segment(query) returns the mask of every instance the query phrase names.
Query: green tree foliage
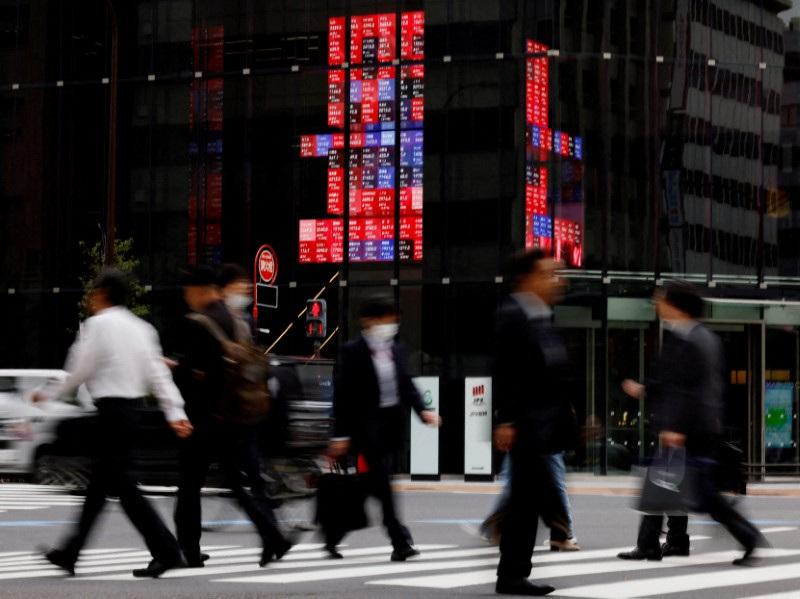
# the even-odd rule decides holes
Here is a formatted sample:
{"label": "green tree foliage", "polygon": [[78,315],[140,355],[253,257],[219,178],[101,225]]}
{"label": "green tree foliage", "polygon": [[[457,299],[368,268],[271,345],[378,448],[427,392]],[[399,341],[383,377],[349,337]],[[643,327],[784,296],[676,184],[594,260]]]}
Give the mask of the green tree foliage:
{"label": "green tree foliage", "polygon": [[[144,301],[146,290],[134,275],[141,263],[133,254],[134,243],[132,238],[122,239],[116,237],[114,241],[115,261],[114,266],[131,276],[130,285],[130,293],[126,307],[139,317],[146,318],[150,312],[150,308]],[[105,265],[105,248],[99,240],[91,247],[82,240],[79,244],[86,269],[86,276],[79,279],[83,291],[82,298],[78,306],[80,322],[88,317],[86,301],[93,282]]]}

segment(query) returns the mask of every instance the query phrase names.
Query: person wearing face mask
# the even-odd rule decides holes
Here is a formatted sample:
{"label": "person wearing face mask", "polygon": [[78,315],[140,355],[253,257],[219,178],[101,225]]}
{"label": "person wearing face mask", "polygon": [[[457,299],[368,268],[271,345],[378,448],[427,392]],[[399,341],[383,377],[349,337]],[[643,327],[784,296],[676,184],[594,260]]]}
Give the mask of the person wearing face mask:
{"label": "person wearing face mask", "polygon": [[[254,525],[261,539],[263,547],[259,563],[262,567],[274,560],[282,558],[293,544],[280,530],[269,502],[253,488],[247,489],[241,478],[242,464],[253,481],[257,480],[256,466],[243,464],[243,455],[252,447],[254,427],[217,418],[214,409],[225,395],[226,380],[224,366],[225,355],[221,344],[210,328],[195,318],[188,316],[184,319],[179,360],[174,371],[175,380],[186,400],[186,410],[195,433],[181,443],[177,499],[174,513],[178,542],[190,567],[202,568],[209,555],[201,551],[201,493],[211,462],[217,462],[228,486]],[[182,277],[183,295],[190,312],[211,321],[227,339],[243,342],[241,331],[244,326],[225,304],[220,290],[218,274],[208,265],[195,265],[186,270]]]}
{"label": "person wearing face mask", "polygon": [[218,280],[224,302],[232,315],[236,317],[237,337],[241,339],[252,341],[254,326],[252,314],[246,309],[253,304],[253,285],[245,270],[237,264],[224,264],[219,268]]}
{"label": "person wearing face mask", "polygon": [[[334,435],[330,449],[334,457],[344,456],[350,451],[364,456],[369,470],[366,477],[368,493],[377,498],[382,505],[383,521],[393,547],[391,561],[403,561],[420,553],[414,549],[410,533],[397,516],[390,480],[395,457],[402,446],[406,408],[412,408],[427,425],[441,426],[441,419],[434,411],[425,410],[420,395],[411,378],[404,346],[396,341],[399,325],[399,314],[394,299],[383,296],[368,298],[362,305],[359,313],[362,332],[360,337],[343,345],[334,371]],[[342,538],[326,538],[326,548],[332,557],[342,557],[335,548]]]}

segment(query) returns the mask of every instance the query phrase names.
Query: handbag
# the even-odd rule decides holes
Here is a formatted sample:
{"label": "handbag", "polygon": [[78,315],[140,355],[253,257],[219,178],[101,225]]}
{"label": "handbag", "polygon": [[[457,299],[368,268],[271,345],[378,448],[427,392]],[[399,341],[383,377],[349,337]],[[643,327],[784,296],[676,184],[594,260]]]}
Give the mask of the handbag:
{"label": "handbag", "polygon": [[334,471],[323,475],[318,480],[316,514],[316,520],[327,540],[335,544],[348,532],[368,527],[369,523],[365,509],[365,503],[367,492],[363,476],[355,473],[351,474],[338,467]]}
{"label": "handbag", "polygon": [[698,492],[698,485],[699,467],[688,455],[684,447],[676,449],[662,449],[659,455],[651,462],[646,471],[637,510],[646,514],[659,515],[684,515],[689,511],[697,511],[700,506],[701,502]]}

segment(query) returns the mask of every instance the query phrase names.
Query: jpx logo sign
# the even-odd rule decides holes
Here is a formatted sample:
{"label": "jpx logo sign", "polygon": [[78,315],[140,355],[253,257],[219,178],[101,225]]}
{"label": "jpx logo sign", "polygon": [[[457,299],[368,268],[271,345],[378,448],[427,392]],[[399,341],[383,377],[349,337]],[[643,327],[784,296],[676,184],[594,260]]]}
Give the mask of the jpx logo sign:
{"label": "jpx logo sign", "polygon": [[472,386],[473,405],[483,405],[485,402],[485,386],[483,385]]}

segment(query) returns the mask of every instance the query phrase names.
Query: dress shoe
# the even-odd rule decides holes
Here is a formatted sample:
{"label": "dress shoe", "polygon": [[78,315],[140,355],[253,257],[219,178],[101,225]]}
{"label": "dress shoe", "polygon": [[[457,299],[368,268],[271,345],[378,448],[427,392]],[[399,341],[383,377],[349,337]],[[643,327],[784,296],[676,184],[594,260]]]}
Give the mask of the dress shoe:
{"label": "dress shoe", "polygon": [[199,553],[191,557],[185,556],[186,562],[188,568],[200,568],[204,567],[206,561],[210,558],[209,554],[205,553]]}
{"label": "dress shoe", "polygon": [[661,547],[661,554],[663,557],[674,556],[689,556],[690,552],[689,547],[685,547],[674,545],[668,543],[664,543]]}
{"label": "dress shoe", "polygon": [[391,555],[391,561],[400,562],[406,561],[407,559],[411,557],[420,555],[420,552],[410,546],[405,546],[407,547],[395,548]]}
{"label": "dress shoe", "polygon": [[549,541],[551,551],[562,551],[566,552],[579,551],[581,547],[572,539],[567,539],[562,541],[554,540]]}
{"label": "dress shoe", "polygon": [[187,567],[187,563],[181,554],[178,559],[170,563],[161,562],[153,558],[146,568],[138,569],[133,570],[133,576],[139,578],[158,578],[168,570],[178,568],[182,568]]}
{"label": "dress shoe", "polygon": [[626,560],[638,560],[661,561],[662,557],[661,549],[643,550],[637,546],[632,550],[628,552],[622,552],[617,555],[618,558]]}
{"label": "dress shoe", "polygon": [[68,558],[64,551],[47,547],[41,547],[37,549],[43,554],[44,558],[52,564],[66,571],[71,576],[75,576],[75,560]]}
{"label": "dress shoe", "polygon": [[762,561],[763,555],[760,555],[759,549],[756,547],[750,547],[745,550],[743,557],[733,560],[732,564],[738,566],[754,567],[755,566],[761,565]]}
{"label": "dress shoe", "polygon": [[544,596],[553,592],[555,588],[549,585],[537,585],[522,577],[498,577],[496,583],[495,592],[499,594],[519,595],[530,596]]}
{"label": "dress shoe", "polygon": [[343,559],[343,555],[338,551],[335,546],[325,545],[325,549],[331,559]]}
{"label": "dress shoe", "polygon": [[274,560],[280,560],[289,550],[294,545],[291,541],[284,539],[283,543],[276,549],[268,546],[263,549],[259,565],[260,567],[264,567]]}
{"label": "dress shoe", "polygon": [[288,539],[284,539],[284,543],[280,544],[278,549],[274,552],[276,560],[279,560],[290,550],[294,543]]}

